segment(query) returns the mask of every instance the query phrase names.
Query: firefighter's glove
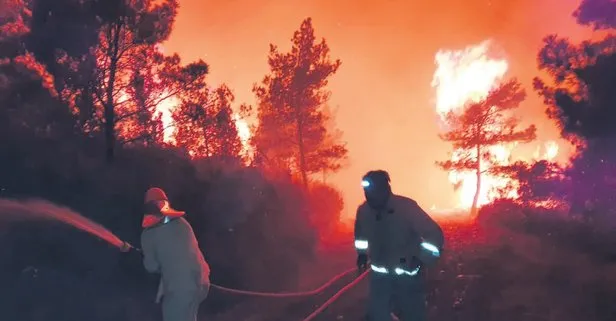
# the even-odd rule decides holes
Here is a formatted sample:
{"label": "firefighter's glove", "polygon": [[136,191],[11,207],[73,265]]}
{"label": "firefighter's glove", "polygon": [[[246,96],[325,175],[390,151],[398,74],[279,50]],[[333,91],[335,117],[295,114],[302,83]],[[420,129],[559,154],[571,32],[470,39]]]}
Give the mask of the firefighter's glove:
{"label": "firefighter's glove", "polygon": [[367,254],[358,254],[356,263],[359,271],[363,271],[367,269],[368,259],[368,258]]}

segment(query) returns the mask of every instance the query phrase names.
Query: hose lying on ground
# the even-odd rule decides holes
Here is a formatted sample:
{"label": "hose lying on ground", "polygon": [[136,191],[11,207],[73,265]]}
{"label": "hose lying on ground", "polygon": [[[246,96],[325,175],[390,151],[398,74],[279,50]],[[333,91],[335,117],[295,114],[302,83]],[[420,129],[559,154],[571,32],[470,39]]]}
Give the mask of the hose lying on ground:
{"label": "hose lying on ground", "polygon": [[351,268],[335,276],[327,282],[318,288],[313,290],[300,292],[290,292],[280,293],[264,292],[241,290],[229,288],[214,284],[211,284],[211,287],[218,289],[222,291],[234,294],[263,297],[296,297],[309,296],[317,294],[323,291],[334,283],[350,273],[357,271],[357,268]]}
{"label": "hose lying on ground", "polygon": [[342,288],[337,292],[329,299],[321,305],[313,312],[308,316],[301,321],[310,321],[312,320],[321,313],[329,306],[339,298],[343,294],[352,288],[364,279],[369,272],[369,270],[366,270],[359,276],[348,284]]}

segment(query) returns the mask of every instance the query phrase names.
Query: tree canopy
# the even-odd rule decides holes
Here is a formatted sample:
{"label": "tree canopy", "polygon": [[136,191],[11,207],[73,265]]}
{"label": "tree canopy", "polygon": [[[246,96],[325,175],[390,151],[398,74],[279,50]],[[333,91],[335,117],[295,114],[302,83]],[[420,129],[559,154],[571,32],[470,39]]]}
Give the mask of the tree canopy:
{"label": "tree canopy", "polygon": [[347,150],[344,144],[331,138],[332,134],[327,129],[328,116],[324,110],[331,94],[326,89],[329,77],[335,74],[341,64],[340,60],[331,60],[329,47],[325,40],[316,42],[311,18],[307,18],[302,23],[299,30],[294,33],[292,40],[292,49],[288,52],[280,52],[277,46],[271,44],[268,59],[270,71],[254,89],[258,102],[257,115],[259,123],[251,143],[255,147],[258,161],[276,170],[292,170],[291,174],[299,174],[302,181],[307,186],[311,174],[327,171],[334,172],[341,168],[341,161],[347,156]]}

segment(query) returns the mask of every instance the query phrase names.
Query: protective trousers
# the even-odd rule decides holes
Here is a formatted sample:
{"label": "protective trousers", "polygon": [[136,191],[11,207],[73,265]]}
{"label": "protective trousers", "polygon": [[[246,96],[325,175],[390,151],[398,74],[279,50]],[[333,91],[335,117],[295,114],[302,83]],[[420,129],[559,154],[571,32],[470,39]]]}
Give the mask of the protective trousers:
{"label": "protective trousers", "polygon": [[163,321],[197,321],[197,316],[200,304],[205,300],[209,292],[209,285],[204,285],[201,289],[194,291],[179,291],[177,292],[165,293],[162,302]]}
{"label": "protective trousers", "polygon": [[370,279],[369,299],[368,308],[368,320],[373,321],[392,321],[391,312],[395,312],[400,321],[426,321],[426,302],[424,288],[424,277],[423,273],[414,276],[379,273],[371,270]]}

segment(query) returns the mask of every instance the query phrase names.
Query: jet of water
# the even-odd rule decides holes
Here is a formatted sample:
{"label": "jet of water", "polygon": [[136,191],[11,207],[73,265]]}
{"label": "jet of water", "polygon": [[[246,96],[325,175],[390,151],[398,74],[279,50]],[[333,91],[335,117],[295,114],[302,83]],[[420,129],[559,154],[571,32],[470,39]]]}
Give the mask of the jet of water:
{"label": "jet of water", "polygon": [[124,251],[128,250],[132,246],[115,235],[103,226],[88,219],[69,208],[57,205],[45,200],[37,199],[20,200],[0,199],[0,220],[5,219],[27,219],[50,220],[59,221],[91,234]]}

